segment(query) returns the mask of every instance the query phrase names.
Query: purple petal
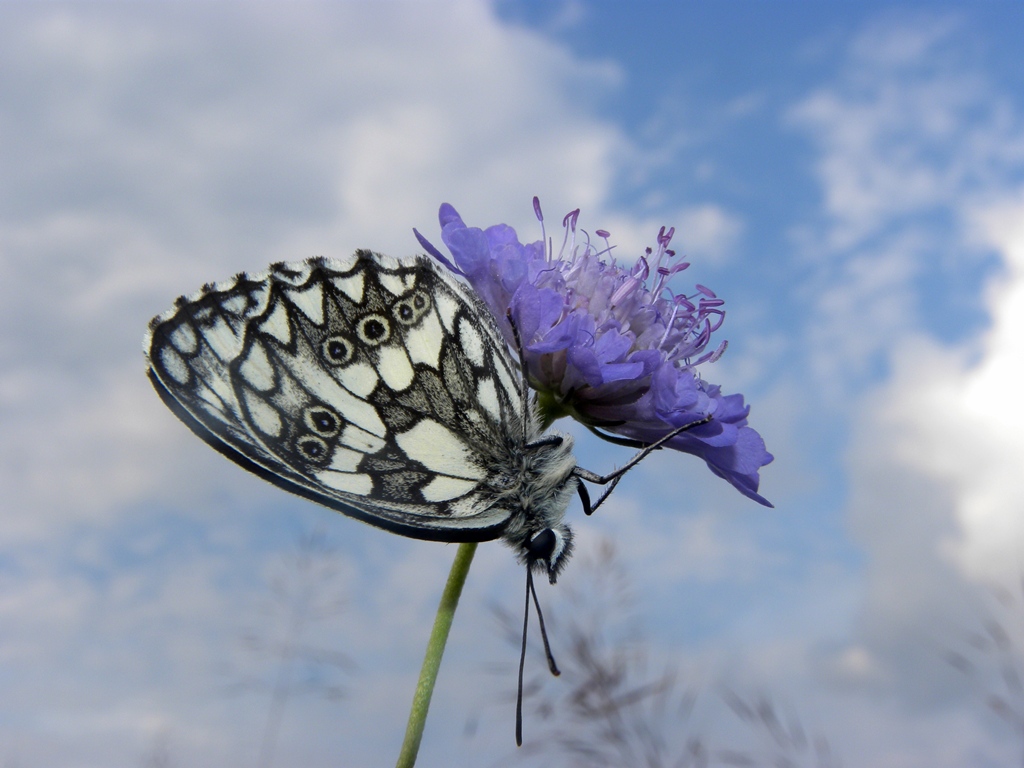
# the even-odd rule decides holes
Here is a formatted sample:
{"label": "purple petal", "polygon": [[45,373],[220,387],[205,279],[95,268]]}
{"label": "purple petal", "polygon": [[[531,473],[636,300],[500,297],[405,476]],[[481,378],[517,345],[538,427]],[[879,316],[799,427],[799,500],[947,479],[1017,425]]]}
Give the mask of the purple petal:
{"label": "purple petal", "polygon": [[456,223],[461,227],[465,229],[465,225],[454,207],[448,203],[444,203],[440,206],[439,213],[439,221],[442,231],[451,224]]}
{"label": "purple petal", "polygon": [[520,337],[524,346],[530,348],[558,322],[563,310],[563,301],[560,295],[554,291],[545,289],[538,289],[528,283],[523,283],[511,299],[511,309],[518,328]]}
{"label": "purple petal", "polygon": [[423,246],[427,253],[439,261],[448,269],[456,274],[464,276],[464,273],[459,269],[417,230],[413,227],[413,232],[419,243]]}

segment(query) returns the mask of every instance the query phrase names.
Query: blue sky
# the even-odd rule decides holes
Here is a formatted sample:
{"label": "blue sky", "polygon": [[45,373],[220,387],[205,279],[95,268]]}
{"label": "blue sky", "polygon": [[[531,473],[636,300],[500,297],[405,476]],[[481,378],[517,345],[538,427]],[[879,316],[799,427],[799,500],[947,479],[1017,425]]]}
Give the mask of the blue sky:
{"label": "blue sky", "polygon": [[[277,739],[275,765],[385,765],[395,758],[424,643],[454,548],[396,538],[295,499],[232,466],[191,435],[160,403],[143,376],[140,342],[147,320],[204,283],[270,263],[369,247],[398,256],[417,251],[412,226],[437,242],[437,206],[451,201],[471,226],[508,222],[527,240],[538,235],[529,200],[539,194],[550,221],[579,206],[584,228],[610,230],[622,259],[640,252],[666,223],[694,265],[676,280],[682,289],[700,281],[726,299],[729,351],[706,375],[752,403],[751,420],[777,458],[761,475],[774,511],[751,504],[689,456],[656,454],[634,471],[593,519],[569,510],[581,550],[557,587],[542,590],[557,654],[569,659],[569,626],[592,611],[614,637],[639,628],[651,667],[669,663],[698,695],[690,730],[713,750],[746,749],[766,759],[771,747],[723,703],[723,685],[750,699],[768,695],[851,766],[998,766],[1020,758],[1021,736],[985,704],[1001,687],[999,656],[968,641],[993,618],[1011,630],[1006,661],[1022,663],[1021,596],[999,602],[992,587],[1021,583],[1024,454],[1024,71],[1018,51],[1024,13],[1021,4],[460,2],[301,4],[5,4],[0,7],[0,701],[0,766],[256,765],[278,665],[271,648],[289,636],[289,614],[311,588],[323,618],[303,625],[302,642],[344,655],[345,665],[298,669]],[[519,610],[523,575],[506,548],[490,543],[477,555],[442,670],[419,765],[567,765],[543,735],[560,721],[529,717],[526,750],[514,755],[511,700],[515,656],[491,609]],[[611,540],[632,597],[624,602],[602,591],[601,546]],[[629,454],[578,435],[580,464],[604,472]],[[303,571],[298,542],[315,531],[328,542]],[[533,674],[555,698],[572,680],[546,680],[537,654]],[[967,676],[947,661],[956,650],[975,665]]]}

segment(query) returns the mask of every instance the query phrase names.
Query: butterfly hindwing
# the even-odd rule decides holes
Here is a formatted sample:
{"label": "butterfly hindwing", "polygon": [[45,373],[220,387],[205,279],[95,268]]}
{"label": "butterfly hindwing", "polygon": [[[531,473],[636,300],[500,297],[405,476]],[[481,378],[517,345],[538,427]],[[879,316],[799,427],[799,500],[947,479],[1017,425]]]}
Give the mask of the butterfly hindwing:
{"label": "butterfly hindwing", "polygon": [[499,535],[509,513],[496,504],[489,482],[508,445],[522,443],[521,388],[505,342],[479,301],[464,287],[424,257],[403,262],[361,250],[347,260],[313,259],[300,264],[275,265],[268,273],[208,286],[152,322],[147,347],[151,378],[166,403],[202,438],[243,466],[286,489],[366,521],[411,537],[452,541],[489,539]]}

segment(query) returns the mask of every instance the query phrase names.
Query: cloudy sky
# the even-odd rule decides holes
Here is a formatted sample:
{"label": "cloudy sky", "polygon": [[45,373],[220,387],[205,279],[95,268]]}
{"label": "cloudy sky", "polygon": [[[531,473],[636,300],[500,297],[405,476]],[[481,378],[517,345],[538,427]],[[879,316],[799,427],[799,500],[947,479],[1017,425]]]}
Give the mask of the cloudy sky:
{"label": "cloudy sky", "polygon": [[[631,474],[593,520],[569,510],[582,548],[557,587],[543,589],[556,653],[572,668],[571,625],[586,621],[632,638],[654,666],[670,665],[696,700],[686,732],[720,758],[732,749],[768,759],[774,742],[725,704],[728,694],[771,701],[850,766],[1002,766],[1019,759],[1024,743],[993,696],[1024,712],[1011,672],[1024,663],[1024,403],[1024,70],[1018,52],[1024,9],[1019,3],[653,3],[442,1],[310,4],[0,4],[0,766],[383,766],[395,759],[429,627],[454,548],[390,536],[289,496],[230,464],[201,443],[163,407],[144,377],[140,344],[147,320],[204,283],[279,261],[368,247],[399,256],[417,251],[412,226],[438,242],[437,206],[451,201],[470,225],[513,224],[526,241],[540,236],[529,201],[539,194],[550,220],[580,206],[582,227],[609,229],[623,257],[641,252],[665,223],[693,264],[676,285],[707,284],[726,299],[729,351],[706,375],[752,403],[751,420],[777,458],[761,475],[773,511],[746,500],[689,456],[657,454]],[[568,765],[547,730],[567,714],[528,715],[525,750],[512,746],[515,648],[507,642],[494,606],[517,616],[524,577],[506,548],[488,543],[477,555],[438,684],[419,765]],[[604,472],[630,453],[580,436],[580,464]],[[573,679],[548,680],[535,653],[529,674],[556,700]],[[609,570],[628,581],[629,600],[601,590]],[[288,643],[305,650],[291,667],[280,663]]]}

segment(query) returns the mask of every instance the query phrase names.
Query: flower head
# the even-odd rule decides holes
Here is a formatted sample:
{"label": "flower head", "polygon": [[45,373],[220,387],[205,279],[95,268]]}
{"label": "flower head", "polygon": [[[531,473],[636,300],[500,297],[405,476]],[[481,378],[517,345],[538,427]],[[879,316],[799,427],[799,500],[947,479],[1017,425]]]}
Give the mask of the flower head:
{"label": "flower head", "polygon": [[[569,415],[611,441],[648,444],[687,424],[710,419],[676,435],[667,446],[702,457],[711,470],[750,498],[770,506],[758,493],[759,469],[773,460],[759,434],[747,424],[748,409],[741,394],[723,395],[719,386],[707,383],[696,370],[703,364],[714,362],[725,350],[726,342],[711,348],[712,336],[724,322],[723,301],[701,284],[690,295],[670,293],[668,279],[689,266],[668,247],[675,229],[660,229],[655,249],[650,248],[629,268],[610,258],[609,233],[596,229],[597,243],[577,227],[579,209],[563,218],[564,240],[558,253],[543,240],[521,245],[514,229],[501,223],[483,230],[466,226],[454,208],[446,202],[438,211],[443,240],[454,260],[454,264],[416,232],[425,249],[467,279],[489,308],[509,343],[516,346],[509,315],[517,328],[531,386],[536,389],[544,422]],[[544,231],[539,201],[534,197],[534,209]]]}

